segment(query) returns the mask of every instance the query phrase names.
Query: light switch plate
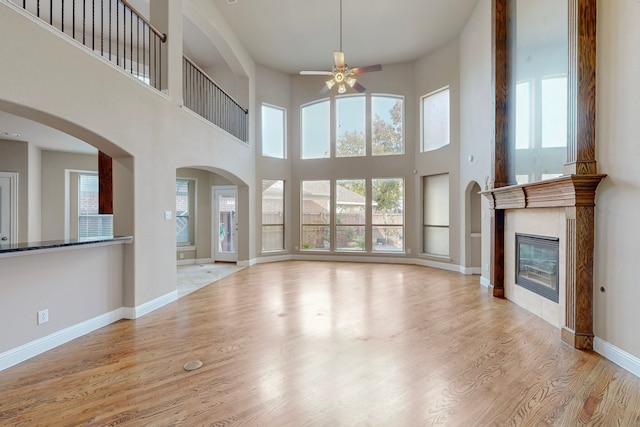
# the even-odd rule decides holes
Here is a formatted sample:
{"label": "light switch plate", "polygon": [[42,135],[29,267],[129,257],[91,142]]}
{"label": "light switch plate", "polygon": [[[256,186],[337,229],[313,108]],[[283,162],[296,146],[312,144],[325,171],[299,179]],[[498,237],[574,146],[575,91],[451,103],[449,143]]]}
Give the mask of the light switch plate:
{"label": "light switch plate", "polygon": [[165,220],[170,221],[168,220],[172,220],[172,211],[165,211]]}

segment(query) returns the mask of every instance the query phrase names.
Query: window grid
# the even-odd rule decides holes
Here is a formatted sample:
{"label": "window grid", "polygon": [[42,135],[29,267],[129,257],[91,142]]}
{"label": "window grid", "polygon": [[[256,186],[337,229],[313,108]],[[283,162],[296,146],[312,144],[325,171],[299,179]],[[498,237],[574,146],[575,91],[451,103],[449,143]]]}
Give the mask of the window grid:
{"label": "window grid", "polygon": [[403,155],[405,151],[404,128],[404,97],[396,95],[378,94],[374,95],[357,95],[339,96],[332,99],[324,99],[301,106],[301,119],[300,156],[303,160],[312,159],[390,155]]}
{"label": "window grid", "polygon": [[91,173],[83,172],[78,174],[78,240],[88,240],[96,238],[102,238],[113,237],[113,215],[109,214],[99,214],[99,179],[97,173]]}
{"label": "window grid", "polygon": [[284,180],[274,180],[264,179],[262,182],[262,251],[264,252],[284,250],[284,233],[285,229],[284,214]]}

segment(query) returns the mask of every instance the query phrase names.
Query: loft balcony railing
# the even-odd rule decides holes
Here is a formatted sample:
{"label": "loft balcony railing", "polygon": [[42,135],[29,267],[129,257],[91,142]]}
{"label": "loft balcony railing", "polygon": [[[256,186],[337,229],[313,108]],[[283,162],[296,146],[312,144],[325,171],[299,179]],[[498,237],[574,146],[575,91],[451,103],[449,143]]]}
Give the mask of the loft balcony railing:
{"label": "loft balcony railing", "polygon": [[159,31],[126,1],[122,0],[51,0],[47,1],[35,0],[8,0],[27,11],[69,36],[156,89],[161,90],[162,72],[162,45],[168,37]]}
{"label": "loft balcony railing", "polygon": [[192,61],[183,56],[183,98],[184,106],[244,142],[248,142],[247,129],[248,110],[243,108],[230,96],[223,90],[202,70]]}

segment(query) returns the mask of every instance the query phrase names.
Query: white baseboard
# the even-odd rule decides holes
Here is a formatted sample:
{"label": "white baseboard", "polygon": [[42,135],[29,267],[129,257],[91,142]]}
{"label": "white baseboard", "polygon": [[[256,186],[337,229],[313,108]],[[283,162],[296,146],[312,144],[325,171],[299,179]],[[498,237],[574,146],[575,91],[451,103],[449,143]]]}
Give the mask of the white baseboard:
{"label": "white baseboard", "polygon": [[487,278],[483,276],[481,276],[480,279],[480,284],[488,288],[491,286],[490,279]]}
{"label": "white baseboard", "polygon": [[177,289],[169,293],[136,307],[123,307],[123,318],[130,319],[136,319],[143,316],[172,302],[178,300],[178,294]]}
{"label": "white baseboard", "polygon": [[249,267],[254,265],[258,262],[257,261],[254,257],[253,259],[240,261],[237,261],[236,264],[239,267]]}
{"label": "white baseboard", "polygon": [[597,337],[594,337],[594,342],[593,347],[595,351],[607,359],[618,365],[637,376],[640,377],[640,359],[637,357]]}
{"label": "white baseboard", "polygon": [[256,264],[275,262],[287,261],[293,259],[291,254],[284,254],[280,255],[266,255],[256,259]]}
{"label": "white baseboard", "polygon": [[207,264],[214,263],[214,262],[213,258],[199,258],[201,259],[196,259],[195,262],[197,264]]}
{"label": "white baseboard", "polygon": [[122,319],[136,319],[178,299],[178,291],[172,292],[136,307],[123,307],[53,333],[46,336],[0,354],[0,371],[8,368],[31,358],[84,335]]}
{"label": "white baseboard", "polygon": [[115,322],[123,318],[124,309],[120,308],[61,330],[41,338],[0,354],[0,371],[8,368],[24,361],[91,332]]}

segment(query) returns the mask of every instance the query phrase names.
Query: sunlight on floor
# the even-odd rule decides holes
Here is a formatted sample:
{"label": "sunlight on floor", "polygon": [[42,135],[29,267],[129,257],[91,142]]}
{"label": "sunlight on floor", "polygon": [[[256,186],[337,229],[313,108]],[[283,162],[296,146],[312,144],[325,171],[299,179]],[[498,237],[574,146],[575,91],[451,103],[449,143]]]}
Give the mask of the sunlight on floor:
{"label": "sunlight on floor", "polygon": [[213,283],[227,276],[243,269],[245,267],[239,267],[234,263],[210,263],[206,264],[196,264],[180,266],[177,267],[177,289],[179,298],[189,294],[203,287]]}

